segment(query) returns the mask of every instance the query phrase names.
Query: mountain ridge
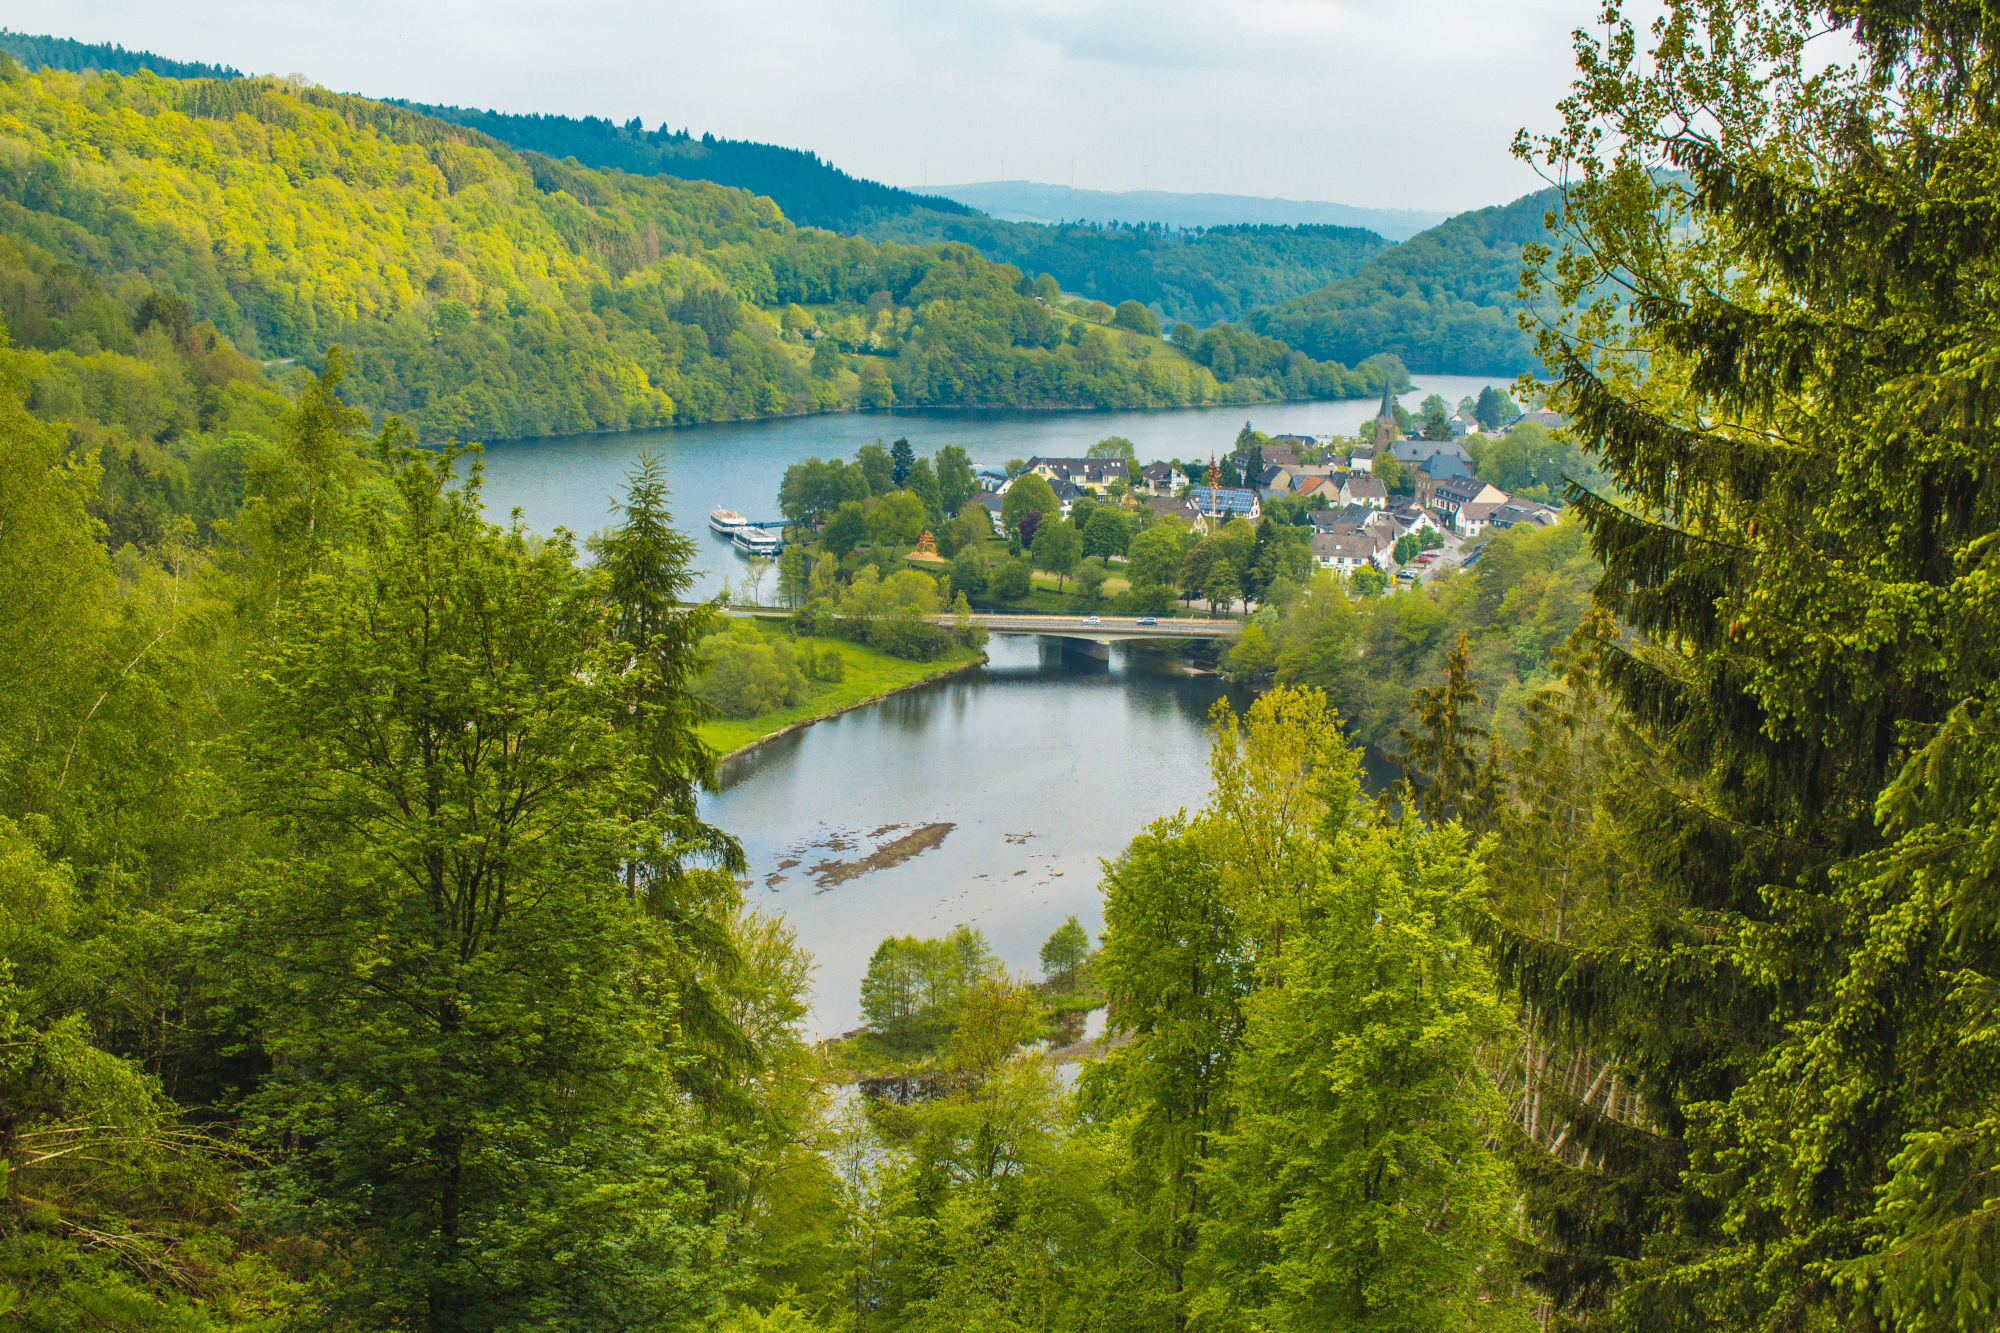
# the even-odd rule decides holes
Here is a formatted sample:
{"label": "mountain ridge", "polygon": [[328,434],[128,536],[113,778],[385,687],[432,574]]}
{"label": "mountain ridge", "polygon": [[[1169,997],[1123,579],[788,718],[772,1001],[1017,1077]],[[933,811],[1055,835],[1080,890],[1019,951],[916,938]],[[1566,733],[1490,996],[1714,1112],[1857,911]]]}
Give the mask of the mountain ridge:
{"label": "mountain ridge", "polygon": [[1103,225],[1156,223],[1183,229],[1270,225],[1283,226],[1316,225],[1365,228],[1393,241],[1404,241],[1452,215],[1430,210],[1369,207],[1334,202],[1208,192],[1091,190],[1041,182],[1009,180],[925,187],[929,192],[970,206],[1004,221],[1052,224],[1079,222]]}

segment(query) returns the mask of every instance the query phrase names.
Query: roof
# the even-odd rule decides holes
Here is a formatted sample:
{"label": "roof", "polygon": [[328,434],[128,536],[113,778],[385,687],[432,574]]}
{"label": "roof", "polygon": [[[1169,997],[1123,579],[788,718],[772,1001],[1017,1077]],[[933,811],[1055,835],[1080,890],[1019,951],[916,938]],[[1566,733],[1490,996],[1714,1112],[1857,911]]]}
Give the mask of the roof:
{"label": "roof", "polygon": [[1318,533],[1312,538],[1311,549],[1315,561],[1342,558],[1355,561],[1372,560],[1378,546],[1371,536],[1360,530],[1346,530],[1337,532]]}
{"label": "roof", "polygon": [[1259,495],[1255,491],[1241,488],[1221,488],[1199,486],[1192,488],[1190,496],[1194,509],[1201,513],[1216,512],[1234,514],[1255,512],[1261,508]]}
{"label": "roof", "polygon": [[1358,474],[1348,477],[1342,484],[1342,490],[1349,495],[1379,498],[1386,500],[1388,493],[1385,483],[1371,475]]}
{"label": "roof", "polygon": [[1293,493],[1302,496],[1308,496],[1318,491],[1324,490],[1335,493],[1339,487],[1330,477],[1322,475],[1308,475],[1303,477],[1295,478]]}
{"label": "roof", "polygon": [[1498,527],[1508,527],[1524,523],[1544,527],[1551,526],[1560,521],[1560,512],[1548,505],[1533,501],[1514,499],[1495,505],[1487,521]]}
{"label": "roof", "polygon": [[1186,500],[1168,496],[1148,496],[1141,499],[1144,506],[1158,516],[1174,515],[1186,519],[1192,517],[1192,510]]}
{"label": "roof", "polygon": [[1121,458],[1051,458],[1038,457],[1027,460],[1026,470],[1047,469],[1061,478],[1096,485],[1106,484],[1112,480],[1124,480],[1128,474],[1126,461]]}
{"label": "roof", "polygon": [[1458,511],[1457,518],[1460,524],[1489,521],[1494,513],[1505,506],[1506,501],[1480,501],[1466,504]]}
{"label": "roof", "polygon": [[990,491],[979,491],[969,499],[969,503],[975,504],[996,512],[1003,508],[1005,500],[1004,496]]}
{"label": "roof", "polygon": [[1069,480],[1062,477],[1058,477],[1050,480],[1049,485],[1059,501],[1072,501],[1081,497],[1084,493],[1083,489],[1074,484]]}
{"label": "roof", "polygon": [[1417,467],[1419,472],[1436,480],[1440,480],[1453,477],[1466,477],[1471,475],[1465,459],[1458,455],[1449,453],[1438,453],[1425,460]]}
{"label": "roof", "polygon": [[1255,480],[1259,490],[1266,490],[1278,487],[1282,482],[1288,487],[1292,469],[1284,465],[1273,465],[1265,468]]}
{"label": "roof", "polygon": [[1436,489],[1436,496],[1462,506],[1474,502],[1489,489],[1494,489],[1501,499],[1492,503],[1505,502],[1506,496],[1482,480],[1471,477],[1453,477],[1440,482]]}
{"label": "roof", "polygon": [[1153,462],[1142,467],[1140,475],[1149,480],[1155,479],[1164,480],[1180,472],[1173,464],[1166,462]]}
{"label": "roof", "polygon": [[1470,456],[1463,444],[1455,440],[1439,441],[1405,438],[1396,441],[1392,447],[1398,460],[1413,467],[1441,453],[1452,454],[1469,462]]}

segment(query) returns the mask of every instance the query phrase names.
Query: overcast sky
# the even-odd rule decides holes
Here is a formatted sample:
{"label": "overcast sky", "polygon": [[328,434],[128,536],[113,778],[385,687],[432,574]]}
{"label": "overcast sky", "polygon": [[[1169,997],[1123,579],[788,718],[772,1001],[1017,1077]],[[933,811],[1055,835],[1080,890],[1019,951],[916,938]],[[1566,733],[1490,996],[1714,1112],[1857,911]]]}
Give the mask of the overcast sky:
{"label": "overcast sky", "polygon": [[5,26],[237,66],[249,73],[301,73],[338,90],[519,111],[601,115],[810,149],[854,174],[910,186],[1012,178],[1099,188],[1211,191],[1453,211],[1503,201],[1535,188],[1535,178],[1506,151],[1518,126],[1547,124],[1570,76],[1570,29],[1592,19],[1598,0],[892,0],[343,0],[3,0]]}

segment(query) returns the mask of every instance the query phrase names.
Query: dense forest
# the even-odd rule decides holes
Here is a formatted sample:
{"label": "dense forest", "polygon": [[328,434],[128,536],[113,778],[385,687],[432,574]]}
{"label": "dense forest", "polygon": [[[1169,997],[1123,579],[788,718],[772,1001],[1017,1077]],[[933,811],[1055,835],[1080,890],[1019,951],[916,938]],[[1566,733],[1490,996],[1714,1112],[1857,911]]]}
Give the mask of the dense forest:
{"label": "dense forest", "polygon": [[1050,272],[1067,292],[1113,303],[1136,298],[1172,320],[1201,325],[1240,320],[1256,308],[1285,301],[1353,274],[1388,245],[1378,234],[1357,227],[1242,225],[1180,230],[1157,225],[1036,224],[1007,222],[987,217],[912,213],[872,221],[865,232],[879,239],[963,242],[989,259],[1035,273]]}
{"label": "dense forest", "polygon": [[[700,655],[717,613],[685,601],[692,544],[671,527],[657,468],[634,470],[617,524],[580,548],[485,520],[476,453],[423,449],[341,401],[342,355],[276,383],[171,292],[131,299],[50,251],[8,241],[0,359],[0,1125],[0,1318],[25,1332],[230,1330],[1199,1333],[1986,1333],[2000,1297],[2000,1087],[1994,1018],[2000,963],[2000,633],[1993,594],[2000,441],[1988,368],[2000,27],[1973,5],[1668,3],[1655,40],[1614,8],[1553,131],[1521,149],[1573,183],[1537,353],[1602,486],[1573,477],[1563,526],[1494,540],[1469,575],[1383,600],[1323,578],[1293,589],[1239,646],[1280,681],[1241,713],[1215,711],[1205,803],[1147,825],[1105,869],[1098,947],[1067,924],[1044,946],[1041,982],[1005,974],[975,931],[884,940],[863,981],[861,1048],[895,1052],[904,1076],[842,1096],[798,1031],[811,969],[781,922],[744,908],[736,841],[701,818]],[[962,460],[886,450],[791,481],[794,509],[867,486],[883,538],[929,517],[916,490],[872,492],[871,467],[957,494]],[[1033,1041],[1077,993],[1108,999],[1110,1040],[1067,1090]],[[1343,706],[1383,734],[1402,777],[1370,791]],[[1830,27],[1851,42],[1851,70],[1808,44]],[[1592,295],[1613,272],[1634,296],[1614,312]]]}
{"label": "dense forest", "polygon": [[711,181],[770,197],[794,223],[848,233],[862,232],[875,218],[918,210],[942,214],[973,214],[973,209],[944,197],[917,193],[854,177],[811,153],[795,149],[658,128],[649,132],[636,119],[620,126],[602,118],[507,114],[495,111],[399,102],[427,115],[470,128],[506,144],[559,159],[572,158],[589,167]]}
{"label": "dense forest", "polygon": [[375,416],[400,413],[424,439],[506,437],[895,404],[1130,407],[1356,395],[1378,380],[1288,352],[1214,369],[1160,340],[1049,308],[1016,270],[983,261],[968,247],[879,244],[793,226],[765,200],[717,185],[582,170],[380,102],[269,80],[169,82],[150,75],[26,74],[10,64],[0,84],[16,147],[0,165],[0,232],[85,270],[131,302],[154,290],[175,295],[250,356],[315,365],[333,343],[350,349],[346,400]]}
{"label": "dense forest", "polygon": [[1153,226],[1012,223],[991,218],[954,201],[859,180],[805,152],[742,141],[725,140],[586,117],[532,116],[410,104],[413,109],[480,131],[514,147],[574,160],[588,167],[715,181],[771,197],[790,220],[805,225],[907,244],[965,243],[993,262],[1013,265],[1028,274],[1051,273],[1065,292],[1112,303],[1137,298],[1171,321],[1211,322],[1240,319],[1255,307],[1283,302],[1347,276],[1388,243],[1361,227],[1248,225],[1188,229]]}
{"label": "dense forest", "polygon": [[128,75],[147,70],[168,79],[230,79],[243,77],[241,71],[226,66],[166,58],[146,51],[129,51],[116,44],[83,43],[72,39],[33,35],[0,28],[0,49],[29,69],[50,68],[72,72],[99,71]]}
{"label": "dense forest", "polygon": [[[1460,214],[1395,246],[1360,226],[1221,225],[1204,228],[1002,221],[951,200],[861,180],[800,150],[589,117],[530,115],[392,102],[521,150],[601,170],[716,182],[770,198],[791,223],[912,246],[962,242],[990,261],[1052,276],[1063,290],[1094,301],[1140,300],[1168,322],[1236,322],[1316,358],[1352,366],[1380,353],[1395,355],[1414,371],[1511,374],[1535,368],[1531,339],[1514,324],[1521,246],[1546,239],[1542,219],[1554,196],[1546,191],[1503,206]],[[241,77],[229,71],[114,48],[0,32],[0,46],[28,66],[130,73],[145,69],[171,77]]]}
{"label": "dense forest", "polygon": [[1458,215],[1374,257],[1361,267],[1322,288],[1254,312],[1244,322],[1249,328],[1319,357],[1338,357],[1364,347],[1359,356],[1393,353],[1414,371],[1456,374],[1513,374],[1539,370],[1533,338],[1517,326],[1518,293],[1525,247],[1549,242],[1545,215],[1560,204],[1557,190],[1544,190],[1507,204]]}

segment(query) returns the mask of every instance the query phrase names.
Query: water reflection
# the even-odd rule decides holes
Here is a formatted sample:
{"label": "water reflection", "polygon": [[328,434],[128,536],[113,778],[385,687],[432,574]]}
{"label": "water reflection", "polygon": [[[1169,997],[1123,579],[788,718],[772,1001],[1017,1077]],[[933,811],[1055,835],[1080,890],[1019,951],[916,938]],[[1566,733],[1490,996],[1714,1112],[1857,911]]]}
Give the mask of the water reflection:
{"label": "water reflection", "polygon": [[[858,986],[869,954],[885,935],[942,933],[965,921],[981,929],[1011,968],[1033,973],[1042,941],[1072,912],[1093,934],[1100,926],[1099,867],[1153,818],[1201,805],[1207,790],[1207,710],[1230,690],[1215,677],[1190,677],[1158,654],[1119,647],[1108,663],[1066,652],[1050,641],[996,636],[987,669],[898,695],[796,732],[725,764],[718,790],[704,797],[705,815],[742,839],[750,862],[753,904],[785,914],[817,961],[815,1026],[830,1035],[858,1024]],[[913,826],[954,824],[941,845],[910,860],[826,887],[810,873],[817,863],[853,859]]]}

